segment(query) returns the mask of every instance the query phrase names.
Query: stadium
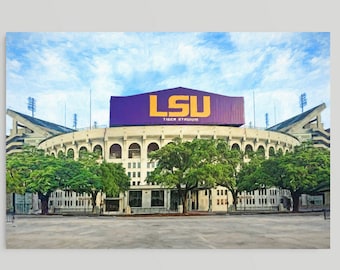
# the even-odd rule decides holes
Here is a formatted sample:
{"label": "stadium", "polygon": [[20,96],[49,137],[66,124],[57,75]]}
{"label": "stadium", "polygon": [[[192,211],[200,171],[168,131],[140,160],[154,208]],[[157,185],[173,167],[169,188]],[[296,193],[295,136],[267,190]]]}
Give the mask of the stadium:
{"label": "stadium", "polygon": [[[267,158],[279,151],[285,152],[290,151],[297,145],[306,140],[312,140],[316,147],[330,147],[330,130],[325,130],[321,121],[321,113],[325,108],[325,104],[321,104],[309,110],[267,129],[249,128],[244,126],[244,97],[231,97],[183,87],[178,87],[130,96],[113,96],[110,100],[110,126],[105,128],[93,128],[82,130],[75,130],[39,119],[8,109],[7,113],[13,120],[13,127],[6,141],[6,150],[7,154],[20,150],[24,144],[34,145],[57,157],[61,153],[78,158],[82,151],[92,152],[98,150],[102,159],[111,162],[121,163],[130,179],[130,187],[128,191],[115,198],[106,197],[104,193],[97,196],[97,207],[105,214],[135,214],[158,213],[173,213],[181,211],[177,194],[174,190],[153,184],[149,184],[144,180],[157,164],[149,160],[149,153],[159,149],[178,137],[185,141],[197,138],[226,140],[231,148],[239,149],[246,153],[252,151],[263,151]],[[238,209],[251,210],[289,210],[290,196],[288,191],[274,188],[242,193],[238,196]],[[231,193],[225,187],[217,187],[210,190],[192,190],[188,199],[188,211],[228,212],[233,203]],[[90,211],[92,207],[89,195],[66,191],[58,190],[51,195],[49,203],[50,212],[57,213]],[[24,196],[16,195],[16,199],[7,195],[7,205],[14,204],[17,211],[25,213],[39,211],[39,202],[34,194],[25,194]],[[329,203],[329,195],[313,198],[314,203],[322,205]],[[301,205],[308,205],[309,195],[301,197]]]}

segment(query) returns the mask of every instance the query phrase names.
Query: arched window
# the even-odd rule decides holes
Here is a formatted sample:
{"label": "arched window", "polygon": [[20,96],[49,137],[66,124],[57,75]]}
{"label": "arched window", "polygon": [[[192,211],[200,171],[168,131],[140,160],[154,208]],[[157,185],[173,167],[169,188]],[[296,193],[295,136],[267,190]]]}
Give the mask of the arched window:
{"label": "arched window", "polygon": [[99,155],[99,157],[101,157],[103,152],[102,149],[101,145],[96,145],[93,150],[93,152]]}
{"label": "arched window", "polygon": [[129,147],[128,153],[128,157],[131,158],[139,158],[141,155],[141,150],[139,149],[141,149],[140,145],[136,143],[132,143]]}
{"label": "arched window", "polygon": [[252,152],[253,151],[253,147],[249,144],[247,144],[245,148],[245,153],[248,154]]}
{"label": "arched window", "polygon": [[231,150],[235,150],[240,151],[240,146],[236,143],[234,143],[231,148]]}
{"label": "arched window", "polygon": [[259,155],[264,157],[265,155],[265,148],[261,145],[260,145],[257,150],[257,154],[259,154]]}
{"label": "arched window", "polygon": [[148,156],[149,154],[150,153],[159,149],[159,147],[157,143],[150,143],[148,146],[147,151]]}
{"label": "arched window", "polygon": [[70,149],[68,149],[67,153],[67,157],[70,158],[74,158],[74,151],[71,147]]}
{"label": "arched window", "polygon": [[120,145],[118,144],[113,144],[110,148],[110,158],[115,159],[113,158],[120,159],[122,156],[122,150]]}
{"label": "arched window", "polygon": [[83,157],[86,152],[87,154],[87,148],[84,146],[82,146],[79,150],[79,157],[82,158]]}
{"label": "arched window", "polygon": [[269,149],[269,156],[274,156],[275,155],[275,151],[274,147],[271,146]]}
{"label": "arched window", "polygon": [[59,157],[57,158],[61,158],[65,155],[64,154],[62,150],[59,150],[57,156]]}
{"label": "arched window", "polygon": [[247,144],[245,148],[245,155],[247,158],[251,158],[253,153],[253,147],[249,144]]}

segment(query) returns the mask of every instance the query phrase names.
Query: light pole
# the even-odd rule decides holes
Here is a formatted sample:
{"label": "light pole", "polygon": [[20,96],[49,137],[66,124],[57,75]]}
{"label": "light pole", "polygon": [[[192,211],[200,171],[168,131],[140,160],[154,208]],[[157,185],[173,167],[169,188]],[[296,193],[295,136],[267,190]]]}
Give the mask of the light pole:
{"label": "light pole", "polygon": [[304,110],[304,105],[305,107],[307,103],[306,94],[307,93],[304,93],[300,95],[300,106],[302,110],[303,113]]}
{"label": "light pole", "polygon": [[34,117],[34,113],[36,110],[36,102],[34,98],[30,97],[28,99],[28,111],[29,109],[32,113],[32,117]]}

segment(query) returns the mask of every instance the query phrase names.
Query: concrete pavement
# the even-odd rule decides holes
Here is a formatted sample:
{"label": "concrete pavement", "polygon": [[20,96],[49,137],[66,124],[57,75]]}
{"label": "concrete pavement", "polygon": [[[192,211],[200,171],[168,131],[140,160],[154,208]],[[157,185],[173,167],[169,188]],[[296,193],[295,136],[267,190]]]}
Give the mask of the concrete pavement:
{"label": "concrete pavement", "polygon": [[330,220],[325,220],[322,213],[318,215],[220,215],[198,216],[142,217],[89,217],[37,216],[31,217],[17,216],[14,223],[6,223],[6,248],[11,249],[124,249],[291,249],[330,249]]}

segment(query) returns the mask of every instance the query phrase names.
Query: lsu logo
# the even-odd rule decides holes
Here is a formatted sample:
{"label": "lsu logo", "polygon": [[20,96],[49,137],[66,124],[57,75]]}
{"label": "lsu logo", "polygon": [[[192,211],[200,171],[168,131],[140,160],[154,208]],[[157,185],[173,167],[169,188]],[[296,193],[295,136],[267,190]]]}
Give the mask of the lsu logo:
{"label": "lsu logo", "polygon": [[211,113],[210,106],[210,96],[203,96],[203,111],[198,111],[197,102],[197,96],[179,95],[173,95],[168,98],[168,111],[158,111],[158,104],[157,95],[150,95],[149,98],[150,103],[149,112],[149,117],[201,117],[199,118],[209,117]]}

